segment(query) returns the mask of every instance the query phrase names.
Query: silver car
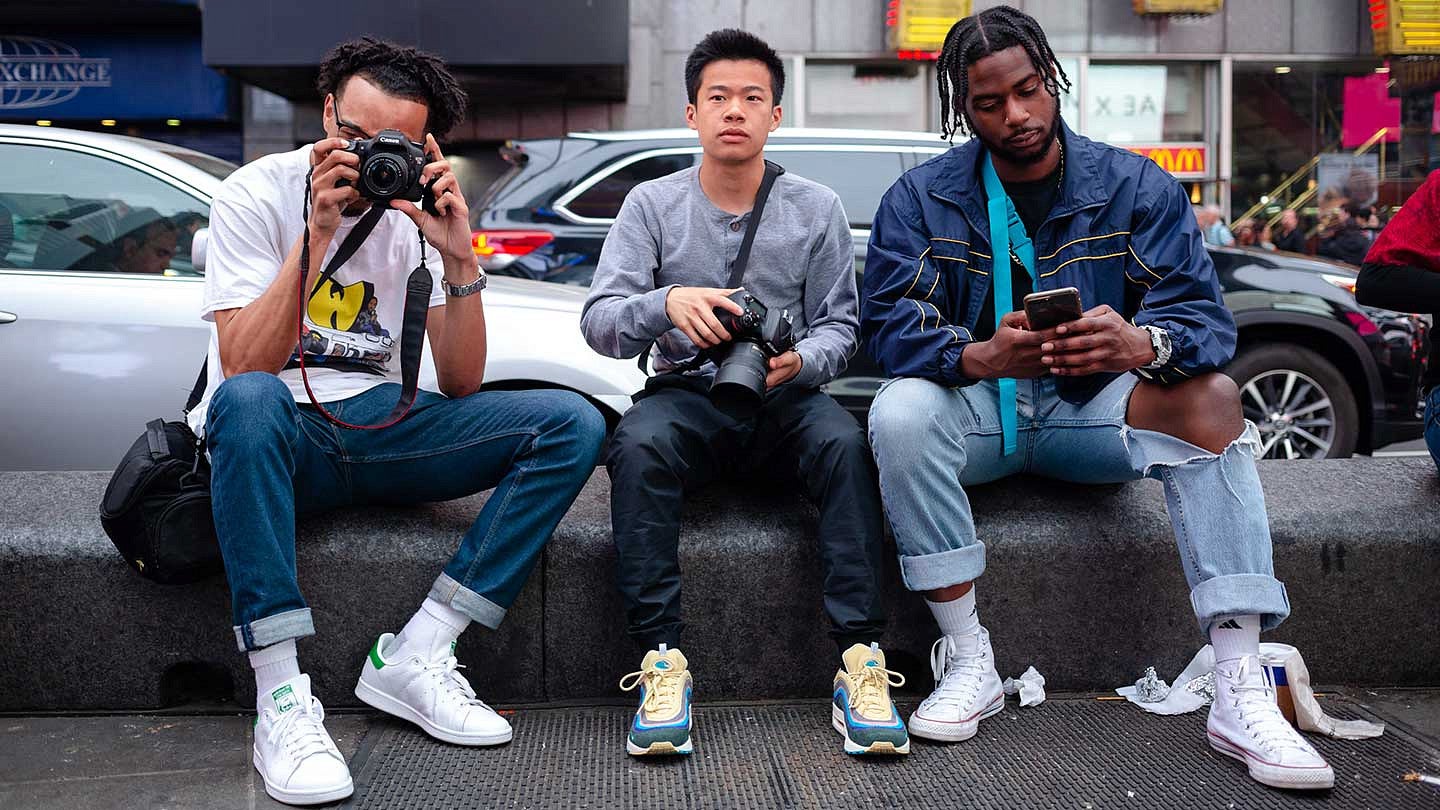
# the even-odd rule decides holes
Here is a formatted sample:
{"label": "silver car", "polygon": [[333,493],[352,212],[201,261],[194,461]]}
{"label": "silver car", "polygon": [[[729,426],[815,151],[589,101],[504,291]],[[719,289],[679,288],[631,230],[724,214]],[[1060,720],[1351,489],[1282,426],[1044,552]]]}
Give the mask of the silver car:
{"label": "silver car", "polygon": [[[206,353],[211,326],[199,319],[210,200],[235,165],[197,152],[137,138],[34,126],[0,125],[0,396],[0,470],[110,469],[152,418],[177,419]],[[578,325],[585,290],[510,278],[495,278],[485,293],[489,343],[486,388],[565,388],[586,395],[614,424],[644,380],[634,363],[599,357],[584,344]]]}

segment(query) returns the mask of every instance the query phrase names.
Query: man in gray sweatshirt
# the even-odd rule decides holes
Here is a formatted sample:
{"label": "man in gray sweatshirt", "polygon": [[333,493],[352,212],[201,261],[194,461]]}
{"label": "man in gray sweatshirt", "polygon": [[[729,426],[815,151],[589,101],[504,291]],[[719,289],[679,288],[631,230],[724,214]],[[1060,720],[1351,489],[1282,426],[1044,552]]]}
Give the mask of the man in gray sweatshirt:
{"label": "man in gray sweatshirt", "polygon": [[593,349],[611,357],[634,357],[650,350],[655,375],[615,430],[605,461],[612,481],[611,512],[629,635],[646,651],[640,669],[621,680],[624,690],[642,687],[641,702],[626,740],[631,755],[691,753],[691,679],[681,642],[678,540],[683,493],[727,474],[780,473],[818,505],[825,606],[842,659],[833,686],[832,722],[850,753],[908,753],[908,736],[888,695],[891,676],[878,645],[884,623],[879,587],[883,517],[871,454],[859,423],[818,387],[840,374],[857,345],[858,317],[850,226],[835,192],[788,173],[776,178],[764,207],[740,286],[756,300],[793,317],[795,348],[768,359],[763,397],[753,414],[720,407],[709,393],[716,364],[693,360],[705,349],[723,353],[733,337],[716,315],[743,311],[726,287],[766,170],[762,148],[781,118],[784,66],[769,45],[743,31],[711,32],[686,62],[687,123],[700,134],[702,164],[637,186],[629,194],[605,242],[580,325]]}

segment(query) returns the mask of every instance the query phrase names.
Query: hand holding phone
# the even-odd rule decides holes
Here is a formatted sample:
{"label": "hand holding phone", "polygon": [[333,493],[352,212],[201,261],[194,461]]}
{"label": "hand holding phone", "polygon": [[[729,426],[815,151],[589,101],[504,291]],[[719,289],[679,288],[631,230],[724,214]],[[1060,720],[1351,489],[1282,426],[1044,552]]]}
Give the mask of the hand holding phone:
{"label": "hand holding phone", "polygon": [[1030,330],[1039,332],[1052,329],[1061,324],[1080,319],[1083,311],[1078,289],[1074,287],[1066,287],[1053,290],[1032,293],[1024,297],[1023,305]]}

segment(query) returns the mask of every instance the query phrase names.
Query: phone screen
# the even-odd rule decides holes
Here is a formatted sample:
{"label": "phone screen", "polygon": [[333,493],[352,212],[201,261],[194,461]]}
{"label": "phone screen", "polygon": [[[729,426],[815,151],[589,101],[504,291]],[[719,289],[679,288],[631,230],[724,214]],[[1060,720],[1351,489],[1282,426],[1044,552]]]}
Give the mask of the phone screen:
{"label": "phone screen", "polygon": [[1029,295],[1023,303],[1031,331],[1039,331],[1046,330],[1081,317],[1082,311],[1078,291],[1071,288]]}

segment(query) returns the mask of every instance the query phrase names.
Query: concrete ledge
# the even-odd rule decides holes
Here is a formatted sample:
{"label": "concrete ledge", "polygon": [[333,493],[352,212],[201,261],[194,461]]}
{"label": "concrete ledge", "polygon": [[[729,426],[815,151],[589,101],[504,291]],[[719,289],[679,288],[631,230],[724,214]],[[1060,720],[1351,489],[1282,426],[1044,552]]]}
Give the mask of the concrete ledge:
{"label": "concrete ledge", "polygon": [[[254,701],[248,664],[234,648],[224,581],[165,588],[137,578],[122,564],[99,526],[96,510],[108,473],[0,473],[0,712],[153,708],[189,699],[197,683],[244,706]],[[1034,664],[1056,689],[1107,689],[1131,681],[1150,663],[1168,677],[1203,643],[1194,623],[1158,483],[1083,488],[1037,479],[1015,479],[972,491],[980,532],[989,546],[989,570],[980,584],[984,621],[992,631],[1002,676]],[[1271,637],[1300,647],[1316,680],[1332,684],[1440,685],[1440,487],[1429,459],[1350,459],[1341,462],[1262,462],[1279,576],[1288,586],[1295,616]],[[837,661],[821,611],[814,510],[789,495],[713,487],[688,503],[682,543],[689,654],[703,700],[825,695]],[[482,697],[498,703],[616,697],[616,680],[638,664],[638,655],[624,635],[608,516],[608,483],[602,470],[593,477],[558,529],[540,566],[499,632],[475,628],[461,641],[460,656]],[[365,651],[378,633],[397,629],[418,603],[484,500],[482,496],[408,509],[372,508],[331,515],[301,526],[300,581],[315,614],[319,635],[300,643],[301,657],[328,706],[354,705],[351,690]],[[936,630],[920,599],[902,589],[893,554],[887,555],[890,659],[918,694],[929,688],[928,651]]]}

